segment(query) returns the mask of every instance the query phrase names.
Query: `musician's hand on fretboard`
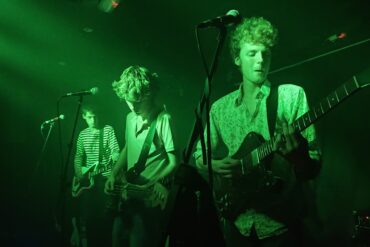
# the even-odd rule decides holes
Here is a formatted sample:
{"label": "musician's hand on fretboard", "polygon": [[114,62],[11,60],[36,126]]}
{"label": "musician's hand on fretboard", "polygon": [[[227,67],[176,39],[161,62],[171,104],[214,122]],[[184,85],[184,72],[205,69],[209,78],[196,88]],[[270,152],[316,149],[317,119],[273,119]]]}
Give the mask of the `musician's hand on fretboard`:
{"label": "musician's hand on fretboard", "polygon": [[212,163],[214,172],[220,175],[225,178],[232,178],[236,173],[240,173],[240,167],[241,163],[240,160],[238,160],[228,157],[225,158],[221,160],[214,160]]}

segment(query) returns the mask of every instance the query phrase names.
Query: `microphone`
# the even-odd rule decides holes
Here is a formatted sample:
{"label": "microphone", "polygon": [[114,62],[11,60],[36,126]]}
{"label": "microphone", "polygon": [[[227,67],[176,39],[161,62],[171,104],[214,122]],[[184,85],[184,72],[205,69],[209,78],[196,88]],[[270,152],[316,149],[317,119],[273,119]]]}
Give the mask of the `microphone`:
{"label": "microphone", "polygon": [[66,117],[62,114],[57,117],[53,118],[49,120],[44,121],[42,124],[43,125],[52,123],[59,120],[62,120]]}
{"label": "microphone", "polygon": [[97,94],[99,90],[98,91],[98,87],[94,87],[89,90],[77,92],[68,93],[62,96],[62,97],[77,96],[89,95],[93,95]]}
{"label": "microphone", "polygon": [[226,15],[216,17],[216,18],[204,21],[197,25],[198,28],[205,28],[217,26],[216,27],[222,26],[226,26],[230,24],[235,24],[240,22],[241,21],[241,17],[238,11],[236,10],[229,10],[226,14]]}

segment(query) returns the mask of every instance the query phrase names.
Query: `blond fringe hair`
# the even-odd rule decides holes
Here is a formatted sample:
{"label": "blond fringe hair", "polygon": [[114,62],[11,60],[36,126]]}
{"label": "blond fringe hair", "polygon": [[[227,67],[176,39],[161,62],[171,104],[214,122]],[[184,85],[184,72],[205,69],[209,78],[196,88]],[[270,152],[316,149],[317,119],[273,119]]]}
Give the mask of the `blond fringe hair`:
{"label": "blond fringe hair", "polygon": [[231,35],[230,44],[230,50],[232,58],[234,59],[239,56],[241,43],[242,44],[246,42],[254,44],[262,44],[271,49],[277,42],[278,34],[278,30],[267,20],[262,17],[252,17],[243,20],[236,28]]}
{"label": "blond fringe hair", "polygon": [[157,90],[157,85],[156,80],[158,76],[154,73],[150,73],[148,69],[144,67],[136,66],[130,66],[124,70],[121,76],[119,81],[115,81],[112,83],[113,89],[118,97],[122,100],[139,101],[146,97],[152,96]]}

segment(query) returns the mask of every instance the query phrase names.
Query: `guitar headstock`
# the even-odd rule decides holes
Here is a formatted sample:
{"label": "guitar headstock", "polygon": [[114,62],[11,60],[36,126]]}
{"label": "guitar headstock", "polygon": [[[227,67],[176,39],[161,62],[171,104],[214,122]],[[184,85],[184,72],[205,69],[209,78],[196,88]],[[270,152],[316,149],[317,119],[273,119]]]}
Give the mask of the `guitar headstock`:
{"label": "guitar headstock", "polygon": [[370,85],[370,67],[369,67],[365,69],[353,76],[353,79],[357,81],[358,85],[362,88],[366,87]]}

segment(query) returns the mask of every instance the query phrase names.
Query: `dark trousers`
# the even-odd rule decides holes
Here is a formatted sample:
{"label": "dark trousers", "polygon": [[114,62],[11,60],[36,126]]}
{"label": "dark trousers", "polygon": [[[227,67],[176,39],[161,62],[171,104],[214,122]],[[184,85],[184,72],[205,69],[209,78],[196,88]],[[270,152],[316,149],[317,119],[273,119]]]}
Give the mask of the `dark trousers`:
{"label": "dark trousers", "polygon": [[125,246],[134,247],[157,247],[163,235],[164,228],[163,225],[163,212],[158,208],[147,208],[141,200],[131,200],[123,204],[122,211],[119,216],[115,218],[113,228],[113,247],[121,247]]}
{"label": "dark trousers", "polygon": [[79,227],[80,238],[86,238],[89,247],[97,246],[111,246],[112,236],[112,232],[113,216],[108,213],[106,209],[107,201],[109,200],[109,196],[104,193],[104,186],[106,179],[101,176],[97,176],[94,180],[94,186],[89,190],[85,191],[76,199],[77,213],[76,212],[77,219],[78,229]]}

